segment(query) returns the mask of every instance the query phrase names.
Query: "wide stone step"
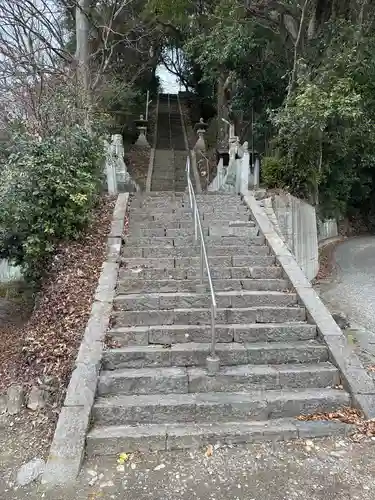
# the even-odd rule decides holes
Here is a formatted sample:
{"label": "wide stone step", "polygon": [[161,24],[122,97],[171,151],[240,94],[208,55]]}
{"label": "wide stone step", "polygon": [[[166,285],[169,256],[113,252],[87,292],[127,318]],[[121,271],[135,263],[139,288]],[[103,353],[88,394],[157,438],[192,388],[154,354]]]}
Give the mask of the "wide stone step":
{"label": "wide stone step", "polygon": [[93,406],[92,417],[96,425],[125,425],[165,423],[184,423],[240,421],[245,419],[262,420],[292,417],[305,414],[331,412],[349,404],[349,395],[342,390],[326,389],[307,389],[303,390],[283,390],[257,391],[233,393],[213,393],[137,395],[119,395],[99,397]]}
{"label": "wide stone step", "polygon": [[331,363],[325,362],[326,363],[309,364],[305,363],[295,364],[269,365],[249,365],[227,366],[222,367],[219,373],[212,376],[207,375],[207,371],[203,368],[197,367],[186,369],[188,374],[188,392],[194,393],[207,392],[239,392],[257,390],[291,389],[296,388],[326,388],[336,386],[340,384],[340,379],[338,371]]}
{"label": "wide stone step", "polygon": [[[195,246],[175,247],[172,245],[168,247],[155,247],[151,246],[145,247],[137,247],[126,245],[122,248],[122,257],[141,258],[165,258],[172,257],[176,258],[185,257],[195,257],[200,255],[200,246],[194,245]],[[207,248],[208,257],[221,256],[252,255],[270,255],[270,250],[268,246],[253,245],[243,246],[216,246]]]}
{"label": "wide stone step", "polygon": [[[166,279],[180,280],[189,279],[200,279],[200,268],[177,268],[159,269],[145,268],[141,266],[120,268],[119,273],[119,281],[130,278],[135,279],[161,280]],[[210,270],[213,280],[222,279],[276,279],[283,278],[284,274],[281,267],[274,266],[270,267],[258,266],[236,267],[218,267],[213,265]]]}
{"label": "wide stone step", "polygon": [[201,422],[197,423],[171,424],[148,424],[129,426],[114,425],[108,426],[96,426],[88,433],[86,452],[88,457],[101,456],[115,456],[126,450],[130,452],[142,452],[205,448],[209,445],[228,445],[250,443],[259,443],[267,441],[279,441],[295,439],[319,438],[327,436],[338,436],[343,437],[353,431],[352,426],[340,422],[326,421],[299,421],[294,418],[252,421],[245,417],[244,421],[212,423]]}
{"label": "wide stone step", "polygon": [[[160,326],[137,326],[114,328],[108,332],[108,337],[119,347],[131,345],[145,345],[152,344],[169,345],[182,343],[197,342],[209,343],[211,340],[211,325],[162,325]],[[215,329],[217,342],[224,343],[229,343],[236,342],[240,343],[255,342],[291,342],[312,340],[316,338],[316,326],[306,323],[271,323],[267,324],[241,324],[227,325],[217,324]]]}
{"label": "wide stone step", "polygon": [[[136,219],[141,219],[145,216],[146,220],[156,220],[165,217],[173,216],[185,219],[191,219],[193,216],[189,203],[186,205],[169,205],[162,209],[154,208],[148,206],[141,208],[135,204],[130,204],[128,214]],[[236,218],[236,215],[246,215],[250,216],[252,215],[250,211],[245,205],[230,207],[225,207],[203,206],[199,205],[198,207],[201,217],[210,216],[217,214],[224,219],[228,219]]]}
{"label": "wide stone step", "polygon": [[[207,293],[171,292],[173,293],[124,294],[116,296],[114,302],[114,308],[118,311],[132,311],[136,310],[145,311],[159,309],[163,310],[174,309],[197,308],[210,308],[212,301],[211,296]],[[227,308],[244,308],[260,306],[275,306],[279,307],[288,306],[294,306],[297,302],[297,297],[295,293],[291,293],[275,291],[251,291],[243,290],[241,291],[229,291],[217,292],[215,295],[217,307],[222,309]]]}
{"label": "wide stone step", "polygon": [[[183,208],[182,210],[174,211],[175,210],[155,211],[142,211],[135,209],[129,211],[129,219],[131,224],[137,224],[168,221],[169,222],[193,222],[194,218],[191,210]],[[236,220],[247,221],[251,219],[251,213],[244,208],[243,210],[224,211],[220,211],[212,209],[210,210],[200,211],[201,220],[231,220],[229,221]]]}
{"label": "wide stone step", "polygon": [[192,367],[194,368],[175,367],[123,369],[102,372],[98,384],[98,395],[115,394],[129,394],[127,395],[214,392],[239,392],[257,390],[266,390],[298,388],[325,388],[339,385],[340,381],[337,368],[328,362],[315,364],[263,365],[251,365],[223,366],[218,373],[212,376],[207,374],[206,368]]}
{"label": "wide stone step", "polygon": [[[217,343],[217,353],[220,358],[221,366],[244,365],[304,363],[317,363],[329,360],[327,347],[315,341],[305,342],[281,342],[265,343],[259,342],[252,344],[228,343]],[[205,366],[207,357],[210,351],[210,343],[191,343],[175,344],[171,346],[154,345],[142,346],[130,346],[106,350],[103,354],[103,370],[112,370],[128,368],[165,367]]]}
{"label": "wide stone step", "polygon": [[[200,280],[189,280],[185,279],[177,280],[152,280],[132,279],[130,278],[119,281],[117,285],[117,294],[128,293],[142,293],[165,292],[195,292],[199,290],[201,286]],[[214,279],[214,286],[215,292],[235,290],[280,291],[287,290],[289,287],[288,280],[282,279]],[[208,286],[206,282],[204,285],[208,292]]]}
{"label": "wide stone step", "polygon": [[[166,257],[152,258],[122,257],[121,262],[129,269],[142,267],[157,269],[170,269],[179,268],[200,267],[201,263],[200,255],[195,257]],[[215,267],[249,267],[251,266],[262,267],[273,266],[276,262],[274,255],[240,255],[232,256],[228,255],[226,256],[208,256],[209,265]]]}
{"label": "wide stone step", "polygon": [[[187,309],[169,309],[165,310],[161,309],[128,311],[113,311],[113,321],[115,327],[124,326],[143,325],[150,326],[155,325],[188,324],[192,325],[199,324],[211,324],[211,310],[207,308],[191,308]],[[306,320],[306,312],[304,308],[297,307],[257,306],[259,307],[217,309],[216,314],[216,319],[217,323],[230,324],[270,323],[294,322]]]}
{"label": "wide stone step", "polygon": [[[178,237],[174,238],[162,236],[160,237],[139,237],[125,236],[125,245],[133,247],[159,247],[172,246],[176,247],[197,246],[192,233],[189,237],[182,238]],[[205,241],[206,247],[209,248],[217,246],[248,246],[263,245],[265,244],[265,240],[263,236],[244,237],[214,237],[206,236]]]}
{"label": "wide stone step", "polygon": [[[162,228],[169,229],[190,228],[194,229],[194,221],[192,217],[186,220],[174,220],[167,217],[162,220],[141,222],[130,218],[129,223],[129,231],[133,231],[133,228],[141,229]],[[229,227],[236,224],[248,228],[255,227],[255,221],[249,221],[249,216],[243,216],[235,219],[216,220],[211,218],[207,220],[208,219],[201,220],[202,226],[206,228],[213,226]]]}

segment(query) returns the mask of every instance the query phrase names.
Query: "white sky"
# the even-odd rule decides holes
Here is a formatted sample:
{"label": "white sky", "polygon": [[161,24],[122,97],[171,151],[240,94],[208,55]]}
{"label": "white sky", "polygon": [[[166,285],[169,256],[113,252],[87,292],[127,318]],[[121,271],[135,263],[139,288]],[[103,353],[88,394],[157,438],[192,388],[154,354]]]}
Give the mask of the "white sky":
{"label": "white sky", "polygon": [[156,72],[157,76],[161,79],[162,89],[164,93],[177,93],[180,89],[180,85],[176,76],[172,74],[168,71],[164,65],[160,64],[157,68]]}

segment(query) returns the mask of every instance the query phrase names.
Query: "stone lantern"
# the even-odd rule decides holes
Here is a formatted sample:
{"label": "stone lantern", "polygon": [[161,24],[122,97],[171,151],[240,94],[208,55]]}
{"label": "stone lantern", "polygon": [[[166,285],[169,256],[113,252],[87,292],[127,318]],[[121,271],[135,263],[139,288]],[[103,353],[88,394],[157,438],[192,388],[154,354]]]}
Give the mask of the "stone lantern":
{"label": "stone lantern", "polygon": [[194,148],[195,150],[205,152],[206,150],[206,146],[204,138],[204,136],[208,127],[208,124],[204,122],[203,118],[200,118],[199,122],[195,125],[194,129],[198,136],[198,138]]}
{"label": "stone lantern", "polygon": [[146,137],[147,127],[148,121],[143,118],[145,117],[141,114],[139,119],[135,121],[138,131],[139,129],[139,136],[135,144],[136,146],[143,147],[150,147]]}

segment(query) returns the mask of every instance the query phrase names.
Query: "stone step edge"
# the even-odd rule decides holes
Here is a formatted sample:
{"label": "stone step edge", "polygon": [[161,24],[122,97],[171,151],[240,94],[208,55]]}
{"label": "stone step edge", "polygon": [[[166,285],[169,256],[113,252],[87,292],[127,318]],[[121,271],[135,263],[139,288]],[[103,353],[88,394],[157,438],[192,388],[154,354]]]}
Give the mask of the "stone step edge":
{"label": "stone step edge", "polygon": [[[211,329],[211,326],[207,324],[189,325],[171,324],[173,325],[137,325],[129,327],[114,327],[107,331],[108,335],[121,333],[144,332],[152,330],[183,330],[181,331],[192,329],[196,330],[199,329],[204,330]],[[273,329],[293,327],[312,328],[316,329],[316,325],[304,322],[292,321],[287,323],[260,323],[240,324],[236,323],[232,324],[221,324],[217,323],[215,324],[216,328],[235,329],[260,329],[258,328],[267,329]]]}
{"label": "stone step edge", "polygon": [[285,441],[295,439],[317,438],[333,436],[345,437],[354,432],[354,427],[345,423],[333,421],[301,421],[291,418],[269,421],[251,421],[221,422],[217,424],[191,424],[148,424],[133,426],[129,425],[115,426],[94,426],[88,434],[86,452],[89,457],[100,455],[116,455],[124,451],[128,452],[167,451],[181,449],[194,449],[210,445],[227,445],[263,442],[268,441]]}
{"label": "stone step edge", "polygon": [[[203,299],[207,297],[207,292],[204,293],[184,291],[179,291],[177,292],[149,292],[127,293],[120,293],[114,298],[114,302],[119,302],[131,299],[139,299],[147,297],[152,298],[164,297],[168,298],[172,297],[181,298],[195,297]],[[276,297],[289,297],[297,302],[297,295],[293,292],[289,292],[269,290],[229,290],[227,291],[219,291],[215,292],[215,297],[252,297],[256,296],[269,297],[269,296]]]}
{"label": "stone step edge", "polygon": [[[274,369],[283,373],[290,371],[300,371],[302,372],[316,370],[317,373],[327,370],[332,371],[332,373],[339,371],[331,362],[327,361],[318,363],[297,363],[273,365],[264,364],[256,365],[247,364],[245,365],[222,366],[219,372],[211,377],[221,376],[244,375],[246,374],[241,372],[245,369],[250,373],[255,370],[259,374],[264,374],[271,373]],[[155,375],[165,377],[172,375],[197,375],[198,373],[203,376],[207,375],[206,369],[201,367],[145,367],[143,368],[125,368],[113,370],[102,370],[100,374],[100,378],[115,377],[121,377],[125,378],[130,377]]]}

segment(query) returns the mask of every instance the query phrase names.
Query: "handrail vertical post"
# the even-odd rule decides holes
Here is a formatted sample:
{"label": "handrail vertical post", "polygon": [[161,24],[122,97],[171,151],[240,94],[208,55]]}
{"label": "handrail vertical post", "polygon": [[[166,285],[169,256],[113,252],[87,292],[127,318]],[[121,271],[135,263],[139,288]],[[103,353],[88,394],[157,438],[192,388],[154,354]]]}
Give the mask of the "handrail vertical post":
{"label": "handrail vertical post", "polygon": [[204,275],[204,255],[203,240],[201,240],[200,251],[200,284],[203,285]]}
{"label": "handrail vertical post", "polygon": [[198,239],[198,229],[197,212],[197,206],[195,198],[194,201],[194,233],[195,243],[197,243]]}
{"label": "handrail vertical post", "polygon": [[207,375],[214,375],[220,370],[220,360],[216,352],[216,302],[215,293],[212,281],[204,235],[200,216],[194,191],[190,177],[190,168],[189,157],[186,164],[187,185],[191,209],[193,213],[194,221],[194,232],[195,244],[198,240],[198,234],[199,232],[200,244],[200,281],[201,289],[204,282],[204,268],[206,267],[208,281],[211,298],[211,343],[210,352],[206,360],[207,371]]}

